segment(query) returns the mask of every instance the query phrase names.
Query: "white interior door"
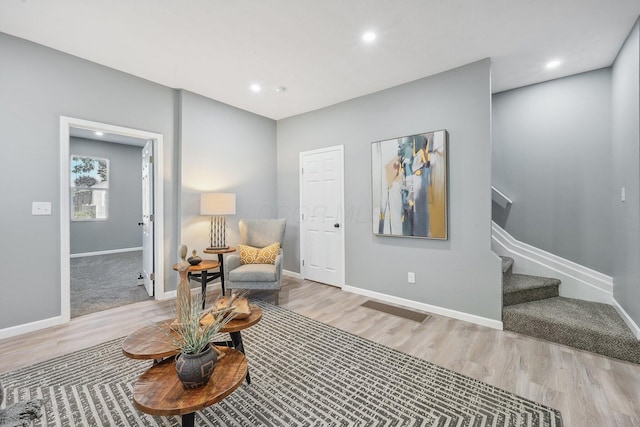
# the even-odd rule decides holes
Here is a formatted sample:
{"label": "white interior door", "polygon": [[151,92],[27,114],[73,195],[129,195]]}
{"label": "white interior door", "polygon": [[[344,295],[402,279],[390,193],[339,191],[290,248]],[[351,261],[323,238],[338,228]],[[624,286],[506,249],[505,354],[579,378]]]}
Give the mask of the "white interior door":
{"label": "white interior door", "polygon": [[323,283],[339,286],[343,286],[345,281],[344,244],[345,229],[344,218],[343,146],[337,146],[323,149],[304,152],[300,154],[301,260],[301,272],[304,278]]}
{"label": "white interior door", "polygon": [[153,243],[154,237],[153,223],[154,219],[153,214],[154,209],[153,198],[153,140],[148,140],[142,151],[142,203],[143,263],[143,278],[145,289],[150,296],[154,296],[154,283],[153,279],[154,265],[154,247]]}

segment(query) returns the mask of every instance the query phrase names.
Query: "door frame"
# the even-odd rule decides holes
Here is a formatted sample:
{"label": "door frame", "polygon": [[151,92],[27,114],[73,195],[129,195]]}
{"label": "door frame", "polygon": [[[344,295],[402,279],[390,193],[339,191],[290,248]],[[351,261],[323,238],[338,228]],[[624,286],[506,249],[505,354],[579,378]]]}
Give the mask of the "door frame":
{"label": "door frame", "polygon": [[345,214],[345,178],[344,169],[345,165],[344,158],[344,145],[339,145],[328,147],[305,151],[299,153],[299,165],[298,169],[299,175],[299,212],[300,230],[299,243],[300,247],[299,264],[300,275],[304,278],[304,267],[302,264],[306,246],[304,235],[303,220],[303,175],[302,170],[303,156],[308,155],[320,154],[325,152],[334,151],[338,151],[341,159],[340,172],[342,185],[340,192],[341,203],[340,204],[341,210],[340,214],[342,219],[342,258],[340,262],[342,266],[341,273],[337,287],[342,288],[346,285],[346,240],[347,220]]}
{"label": "door frame", "polygon": [[61,315],[62,324],[70,321],[70,183],[70,128],[79,128],[149,140],[153,140],[154,159],[153,170],[154,220],[153,224],[154,242],[154,294],[156,300],[164,299],[165,295],[164,282],[164,232],[163,203],[163,138],[162,134],[64,116],[60,116],[60,257]]}

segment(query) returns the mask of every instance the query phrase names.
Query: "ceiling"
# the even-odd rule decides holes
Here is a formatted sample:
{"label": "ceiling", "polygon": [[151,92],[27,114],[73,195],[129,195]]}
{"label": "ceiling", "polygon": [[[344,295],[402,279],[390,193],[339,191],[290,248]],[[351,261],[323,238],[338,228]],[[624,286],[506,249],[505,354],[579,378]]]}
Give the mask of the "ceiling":
{"label": "ceiling", "polygon": [[[505,90],[611,65],[618,51],[640,14],[640,0],[192,0],[1,0],[0,5],[0,31],[25,39],[174,88],[185,89],[270,118],[279,119],[314,110],[490,57],[492,61],[492,87],[494,93]],[[378,38],[368,45],[360,38],[365,31],[374,31]],[[550,71],[545,68],[546,63],[554,58],[562,59],[562,65]],[[262,92],[253,93],[249,86],[255,83],[262,85]],[[285,91],[276,92],[276,87],[286,87]]]}

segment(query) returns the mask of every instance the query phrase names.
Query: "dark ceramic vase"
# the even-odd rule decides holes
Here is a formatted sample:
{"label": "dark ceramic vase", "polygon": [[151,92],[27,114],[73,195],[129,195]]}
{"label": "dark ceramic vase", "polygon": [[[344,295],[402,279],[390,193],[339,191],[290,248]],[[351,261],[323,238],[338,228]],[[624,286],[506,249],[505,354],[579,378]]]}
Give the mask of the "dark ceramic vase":
{"label": "dark ceramic vase", "polygon": [[179,378],[185,387],[189,389],[199,387],[205,385],[211,377],[214,371],[217,361],[217,354],[209,344],[204,351],[198,354],[191,354],[181,353],[176,356],[176,371]]}
{"label": "dark ceramic vase", "polygon": [[191,265],[198,265],[202,260],[200,256],[194,255],[196,256],[189,257],[187,260]]}

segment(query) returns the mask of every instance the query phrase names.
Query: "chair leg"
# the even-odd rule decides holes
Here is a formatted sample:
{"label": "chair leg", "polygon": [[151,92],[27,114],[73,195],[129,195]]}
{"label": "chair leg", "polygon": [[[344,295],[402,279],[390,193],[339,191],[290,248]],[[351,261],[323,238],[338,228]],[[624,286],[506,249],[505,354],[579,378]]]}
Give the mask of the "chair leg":
{"label": "chair leg", "polygon": [[279,290],[276,290],[274,295],[275,305],[279,305]]}

